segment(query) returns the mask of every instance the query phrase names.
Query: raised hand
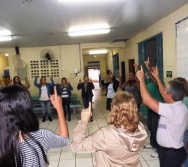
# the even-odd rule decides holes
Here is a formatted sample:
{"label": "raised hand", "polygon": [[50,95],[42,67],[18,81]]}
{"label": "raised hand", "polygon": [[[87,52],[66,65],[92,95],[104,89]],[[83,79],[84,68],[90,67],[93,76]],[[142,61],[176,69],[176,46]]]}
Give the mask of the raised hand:
{"label": "raised hand", "polygon": [[90,77],[89,82],[92,82],[92,79]]}
{"label": "raised hand", "polygon": [[28,82],[28,78],[25,78],[25,82]]}
{"label": "raised hand", "polygon": [[57,111],[58,112],[61,108],[62,110],[62,98],[59,96],[58,96],[56,88],[56,86],[54,86],[54,94],[52,95],[50,95],[50,99],[52,104]]}
{"label": "raised hand", "polygon": [[88,122],[89,121],[91,116],[92,116],[91,107],[91,102],[89,102],[89,107],[85,109],[82,110],[81,115],[81,121],[86,122]]}
{"label": "raised hand", "polygon": [[139,81],[144,80],[144,73],[142,65],[141,68],[139,71],[138,70],[136,74]]}
{"label": "raised hand", "polygon": [[157,66],[156,67],[152,67],[152,72],[151,72],[153,76],[155,79],[159,78],[159,72]]}
{"label": "raised hand", "polygon": [[144,61],[144,63],[148,69],[150,66],[149,56],[147,61]]}
{"label": "raised hand", "polygon": [[136,72],[139,70],[138,65],[139,64],[135,63],[133,65],[135,69],[135,73]]}

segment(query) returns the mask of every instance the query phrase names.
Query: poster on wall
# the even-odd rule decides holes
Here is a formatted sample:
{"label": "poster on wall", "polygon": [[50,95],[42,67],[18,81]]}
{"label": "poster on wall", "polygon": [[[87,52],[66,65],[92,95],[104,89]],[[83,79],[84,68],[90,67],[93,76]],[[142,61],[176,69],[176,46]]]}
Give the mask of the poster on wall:
{"label": "poster on wall", "polygon": [[188,17],[187,17],[176,23],[176,46],[177,56],[176,54],[177,60],[177,73],[177,77],[183,77],[187,79],[188,79]]}

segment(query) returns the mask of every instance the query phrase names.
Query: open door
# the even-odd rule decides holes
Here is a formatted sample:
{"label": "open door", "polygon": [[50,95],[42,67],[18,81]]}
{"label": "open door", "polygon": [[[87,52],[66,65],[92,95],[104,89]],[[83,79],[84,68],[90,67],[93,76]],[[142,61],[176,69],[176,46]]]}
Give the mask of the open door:
{"label": "open door", "polygon": [[125,61],[124,61],[122,62],[121,63],[121,71],[122,79],[122,83],[124,83],[126,78],[125,67]]}
{"label": "open door", "polygon": [[132,72],[136,71],[135,70],[134,66],[135,60],[133,59],[129,59],[129,73]]}

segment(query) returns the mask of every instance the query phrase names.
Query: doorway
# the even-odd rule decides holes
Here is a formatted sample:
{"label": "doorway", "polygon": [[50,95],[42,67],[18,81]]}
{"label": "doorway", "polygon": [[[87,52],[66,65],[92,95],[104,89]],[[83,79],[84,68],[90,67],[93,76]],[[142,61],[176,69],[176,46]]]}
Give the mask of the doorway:
{"label": "doorway", "polygon": [[135,60],[133,59],[129,59],[129,75],[130,73],[131,72],[135,72],[135,67],[134,66]]}
{"label": "doorway", "polygon": [[88,75],[89,79],[91,79],[95,87],[95,89],[100,89],[100,61],[89,61],[88,64]]}
{"label": "doorway", "polygon": [[122,62],[121,63],[121,71],[122,79],[122,83],[124,83],[126,78],[125,67],[125,61],[124,61]]}
{"label": "doorway", "polygon": [[163,79],[163,37],[161,32],[160,34],[159,34],[155,36],[150,38],[143,41],[138,44],[139,57],[139,65],[141,65],[145,68],[144,72],[146,69],[146,68],[144,64],[144,60],[145,62],[148,58],[149,56],[150,64],[151,66],[155,66],[157,65],[159,71],[159,75],[162,81]]}

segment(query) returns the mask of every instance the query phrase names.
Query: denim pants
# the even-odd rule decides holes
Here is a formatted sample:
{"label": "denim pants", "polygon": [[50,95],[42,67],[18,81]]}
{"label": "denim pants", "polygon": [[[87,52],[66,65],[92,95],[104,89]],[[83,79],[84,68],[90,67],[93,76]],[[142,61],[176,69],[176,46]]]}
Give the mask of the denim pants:
{"label": "denim pants", "polygon": [[90,101],[92,106],[92,97],[88,96],[82,96],[82,100],[84,105],[84,108],[88,108],[89,107],[89,103]]}
{"label": "denim pants", "polygon": [[50,116],[51,116],[51,101],[49,100],[45,101],[40,101],[41,106],[42,110],[42,115],[43,117]]}
{"label": "denim pants", "polygon": [[147,125],[148,129],[150,132],[151,133],[150,138],[150,145],[154,148],[158,150],[158,144],[156,139],[156,135],[158,126],[159,116],[158,114],[151,110],[148,110],[147,119]]}
{"label": "denim pants", "polygon": [[65,120],[66,118],[66,114],[67,116],[66,111],[67,109],[68,115],[69,118],[71,115],[70,102],[70,98],[62,98],[62,103],[64,112]]}
{"label": "denim pants", "polygon": [[159,149],[159,157],[160,167],[182,167],[182,165],[186,158],[186,152],[184,147],[181,148],[176,151],[171,150],[167,151],[167,150],[160,149],[160,146]]}
{"label": "denim pants", "polygon": [[106,110],[112,111],[111,110],[111,108],[112,98],[107,98],[106,103]]}
{"label": "denim pants", "polygon": [[[188,138],[188,130],[186,130],[184,134],[184,145],[187,153],[188,155],[188,151],[186,147],[187,147],[186,144],[187,146]],[[186,159],[183,164],[182,167],[188,167],[188,157],[187,155]]]}

